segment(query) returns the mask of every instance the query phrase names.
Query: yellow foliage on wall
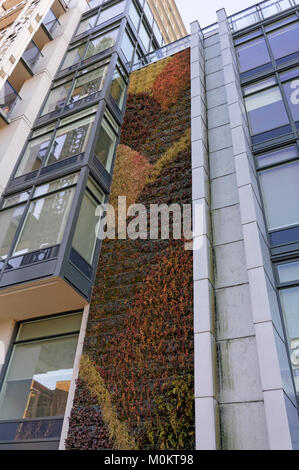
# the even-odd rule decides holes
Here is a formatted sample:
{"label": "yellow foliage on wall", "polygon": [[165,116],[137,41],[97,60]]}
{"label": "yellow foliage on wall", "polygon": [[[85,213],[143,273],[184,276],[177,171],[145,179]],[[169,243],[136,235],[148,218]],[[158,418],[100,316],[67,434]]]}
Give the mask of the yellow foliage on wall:
{"label": "yellow foliage on wall", "polygon": [[81,357],[80,370],[80,377],[86,384],[91,394],[97,397],[99,405],[101,406],[101,410],[103,421],[108,427],[110,437],[114,442],[114,446],[115,450],[138,450],[137,446],[133,438],[129,434],[126,425],[119,420],[113,406],[109,392],[106,387],[104,381],[87,355],[83,354]]}
{"label": "yellow foliage on wall", "polygon": [[162,170],[170,164],[177,156],[181,152],[185,150],[190,146],[191,136],[191,130],[192,129],[188,128],[183,135],[180,140],[179,140],[170,148],[163,154],[157,162],[152,168],[147,179],[147,183],[153,183],[160,174]]}
{"label": "yellow foliage on wall", "polygon": [[131,74],[130,78],[129,93],[135,95],[146,92],[152,95],[152,88],[154,83],[156,79],[161,73],[165,67],[172,59],[172,56],[165,59],[152,64],[148,67],[138,70]]}

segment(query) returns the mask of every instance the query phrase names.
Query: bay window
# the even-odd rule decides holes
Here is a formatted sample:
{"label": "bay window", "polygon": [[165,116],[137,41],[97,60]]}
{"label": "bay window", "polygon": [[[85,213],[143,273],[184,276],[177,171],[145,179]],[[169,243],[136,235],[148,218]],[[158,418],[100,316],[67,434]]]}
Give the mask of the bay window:
{"label": "bay window", "polygon": [[0,225],[3,228],[0,235],[0,259],[4,260],[8,257],[21,257],[26,254],[56,246],[61,244],[68,219],[73,200],[78,174],[73,174],[36,187],[31,197],[31,202],[26,204],[29,198],[29,192],[20,193],[3,199],[2,208],[0,212]]}
{"label": "bay window", "polygon": [[[85,151],[96,115],[97,106],[94,106],[61,120],[57,129],[52,125],[40,129],[34,132],[27,146],[16,171],[16,177],[18,177],[39,169],[43,166],[48,166],[79,154]],[[43,134],[43,132],[51,130],[52,128],[52,132]]]}
{"label": "bay window", "polygon": [[0,395],[0,441],[23,441],[35,439],[57,439],[53,445],[58,446],[73,370],[74,362],[82,316],[82,312],[66,314],[49,318],[27,321],[20,323],[5,376]]}
{"label": "bay window", "polygon": [[[18,256],[61,244],[71,207],[75,190],[75,186],[73,186],[76,181],[77,177],[66,177],[55,182],[37,187],[34,194],[28,210],[16,244],[14,249],[13,256]],[[72,187],[68,187],[71,183]]]}
{"label": "bay window", "polygon": [[111,170],[113,157],[116,145],[118,132],[119,128],[117,124],[109,112],[106,110],[102,123],[98,139],[97,140],[95,151],[96,158],[97,158],[108,172]]}
{"label": "bay window", "polygon": [[127,87],[127,85],[126,81],[124,77],[128,77],[127,76],[124,71],[120,64],[121,63],[118,63],[114,73],[111,85],[110,93],[112,97],[116,103],[119,109],[122,110],[125,98],[126,91]]}
{"label": "bay window", "polygon": [[123,2],[119,2],[112,6],[104,9],[105,10],[101,10],[99,17],[97,21],[97,25],[101,24],[123,13],[125,5],[125,1],[121,1]]}
{"label": "bay window", "polygon": [[98,230],[97,229],[99,222],[99,218],[96,214],[96,208],[104,202],[105,196],[103,192],[98,187],[94,181],[90,179],[87,184],[87,188],[84,194],[73,240],[73,247],[80,256],[90,265],[92,265],[96,247]]}

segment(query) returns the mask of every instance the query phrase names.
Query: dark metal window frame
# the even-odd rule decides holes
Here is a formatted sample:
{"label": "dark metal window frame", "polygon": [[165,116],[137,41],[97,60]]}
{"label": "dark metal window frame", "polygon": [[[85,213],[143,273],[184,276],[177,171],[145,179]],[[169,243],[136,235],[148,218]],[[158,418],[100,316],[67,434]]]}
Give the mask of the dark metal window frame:
{"label": "dark metal window frame", "polygon": [[[53,319],[60,317],[74,314],[78,313],[82,313],[82,309],[78,310],[73,310],[66,312],[50,315],[32,318],[16,322],[14,326],[13,332],[6,355],[4,364],[1,370],[0,375],[0,390],[1,392],[4,383],[15,345],[29,343],[37,341],[44,340],[61,337],[65,337],[72,336],[80,334],[80,330],[75,330],[71,332],[65,334],[45,336],[40,337],[33,340],[29,340],[19,341],[16,340],[19,330],[20,326],[25,323],[42,320]],[[0,420],[0,423],[4,423],[36,421],[48,421],[55,420],[64,419],[64,415],[62,416],[48,417],[32,418],[28,419],[24,418],[19,420]],[[53,438],[40,438],[38,439],[32,439],[20,441],[0,441],[0,444],[15,443],[25,444],[30,442],[57,441],[57,439]]]}

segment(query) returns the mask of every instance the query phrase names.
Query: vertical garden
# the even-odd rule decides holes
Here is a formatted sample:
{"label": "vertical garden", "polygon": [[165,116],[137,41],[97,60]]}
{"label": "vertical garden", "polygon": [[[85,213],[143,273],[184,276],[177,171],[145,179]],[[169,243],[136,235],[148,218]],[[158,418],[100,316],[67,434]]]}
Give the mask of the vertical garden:
{"label": "vertical garden", "polygon": [[[185,251],[185,239],[179,240],[107,240],[103,242],[93,294],[81,366],[66,445],[68,449],[163,449],[179,450],[194,449],[193,328],[193,262],[192,251]],[[127,205],[142,203],[148,208],[152,204],[191,204],[190,72],[190,49],[181,52],[131,74],[127,108],[115,165],[110,201],[116,208],[118,196],[127,196]]]}

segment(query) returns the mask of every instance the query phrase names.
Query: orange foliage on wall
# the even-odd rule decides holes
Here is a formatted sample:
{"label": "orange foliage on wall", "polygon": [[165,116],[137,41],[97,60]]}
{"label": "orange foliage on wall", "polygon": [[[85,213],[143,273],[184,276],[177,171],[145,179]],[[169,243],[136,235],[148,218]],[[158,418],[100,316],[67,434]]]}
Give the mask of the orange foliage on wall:
{"label": "orange foliage on wall", "polygon": [[186,50],[181,53],[176,55],[166,66],[160,75],[156,79],[154,82],[152,92],[155,99],[160,103],[162,111],[166,111],[172,105],[176,104],[180,96],[184,91],[190,80],[190,55],[189,50]]}

